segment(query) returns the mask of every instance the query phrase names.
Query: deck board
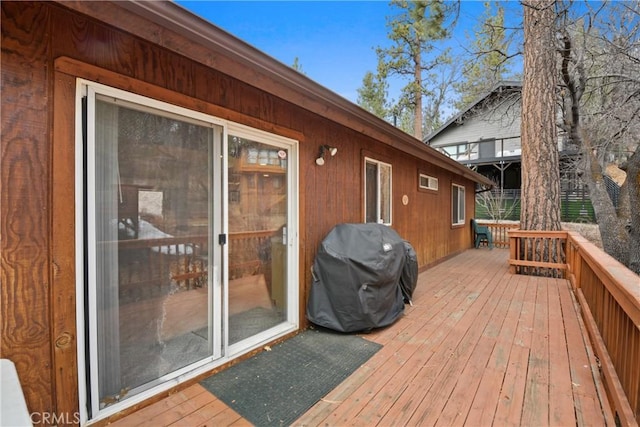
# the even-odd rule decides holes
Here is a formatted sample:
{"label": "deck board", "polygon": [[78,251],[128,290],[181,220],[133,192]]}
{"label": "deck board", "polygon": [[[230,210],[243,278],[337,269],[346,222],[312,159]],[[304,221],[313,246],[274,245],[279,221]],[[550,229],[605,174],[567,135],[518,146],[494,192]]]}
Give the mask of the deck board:
{"label": "deck board", "polygon": [[[410,425],[434,425],[448,405],[452,391],[458,385],[464,388],[473,387],[476,378],[464,376],[463,371],[473,355],[473,366],[479,370],[483,370],[493,345],[493,340],[485,345],[478,345],[480,337],[486,324],[491,317],[505,287],[494,287],[492,292],[480,291],[479,295],[469,295],[473,299],[473,305],[466,311],[464,316],[447,335],[445,342],[446,346],[438,351],[427,366],[426,382],[415,384],[423,389],[428,387],[428,391],[422,399],[416,411],[406,423]],[[488,285],[490,280],[482,279]],[[438,366],[444,367],[438,372]],[[431,373],[435,373],[435,377],[431,377]]]}
{"label": "deck board", "polygon": [[[375,355],[295,422],[295,426],[373,426],[433,425],[437,426],[600,425],[615,425],[598,376],[597,366],[567,281],[509,274],[507,265],[508,251],[480,249],[467,251],[420,274],[412,306],[407,306],[404,315],[393,325],[361,336],[384,345]],[[244,426],[251,424],[197,384],[118,421],[115,425]]]}
{"label": "deck board", "polygon": [[508,307],[498,336],[489,361],[482,375],[479,386],[469,411],[464,419],[470,422],[476,422],[480,425],[490,425],[494,417],[500,396],[500,392],[508,365],[515,334],[522,306],[522,302],[526,289],[524,280],[517,280],[516,276],[512,276],[507,285],[514,293],[505,293],[505,297],[511,297],[510,301],[504,300]]}
{"label": "deck board", "polygon": [[581,318],[577,314],[579,310],[575,298],[567,287],[559,286],[559,293],[564,309],[570,312],[573,307],[573,313],[564,317],[565,330],[570,367],[570,371],[575,408],[575,413],[578,425],[589,425],[591,420],[600,416],[600,412],[604,407],[604,413],[607,425],[615,425],[609,404],[602,404],[601,401],[606,401],[607,397],[604,393],[597,394],[598,388],[602,389],[601,379],[597,376],[598,366],[594,361],[593,350],[587,345],[586,352],[582,350],[589,339]]}
{"label": "deck board", "polygon": [[549,360],[553,361],[549,367],[549,377],[557,379],[549,384],[549,423],[553,425],[576,425],[575,413],[573,403],[573,395],[566,337],[564,329],[556,326],[564,324],[564,316],[572,313],[563,313],[560,298],[559,288],[561,284],[556,282],[555,286],[549,287]]}
{"label": "deck board", "polygon": [[525,394],[522,416],[522,424],[535,426],[548,425],[549,397],[549,353],[548,338],[549,332],[548,315],[548,304],[547,283],[534,276],[529,285],[536,288],[536,299],[534,307],[533,324],[531,332],[531,348],[529,356]]}

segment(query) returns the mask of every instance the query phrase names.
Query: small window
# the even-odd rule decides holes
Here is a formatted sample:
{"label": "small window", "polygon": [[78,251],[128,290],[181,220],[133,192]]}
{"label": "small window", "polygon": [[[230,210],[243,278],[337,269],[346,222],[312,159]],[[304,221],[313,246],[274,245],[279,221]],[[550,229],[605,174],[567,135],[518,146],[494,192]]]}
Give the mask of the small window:
{"label": "small window", "polygon": [[369,223],[373,222],[391,225],[391,208],[392,170],[391,165],[367,158],[365,158],[365,222]]}
{"label": "small window", "polygon": [[422,189],[433,190],[437,191],[438,189],[438,179],[421,173],[419,175],[419,188]]}
{"label": "small window", "polygon": [[452,184],[452,225],[460,225],[465,223],[465,187],[456,184]]}

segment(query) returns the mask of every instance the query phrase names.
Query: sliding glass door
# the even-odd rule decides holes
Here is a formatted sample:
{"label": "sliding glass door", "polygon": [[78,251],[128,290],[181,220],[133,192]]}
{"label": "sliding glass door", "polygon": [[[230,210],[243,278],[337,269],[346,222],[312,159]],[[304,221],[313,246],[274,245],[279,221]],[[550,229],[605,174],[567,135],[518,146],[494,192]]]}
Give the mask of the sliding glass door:
{"label": "sliding glass door", "polygon": [[92,408],[94,413],[200,363],[205,363],[221,356],[221,294],[217,276],[222,259],[213,239],[221,230],[221,173],[222,127],[164,109],[89,91],[87,101],[87,252],[89,340]]}
{"label": "sliding glass door", "polygon": [[228,342],[230,346],[256,336],[286,322],[288,313],[288,287],[289,217],[290,213],[289,192],[289,147],[256,135],[230,132],[228,139],[229,165],[229,266],[228,299],[229,314],[228,321]]}
{"label": "sliding glass door", "polygon": [[78,350],[84,363],[88,420],[122,408],[130,397],[153,393],[154,388],[193,376],[298,328],[296,224],[296,141],[87,81],[81,88],[82,124],[78,146],[78,169],[83,171],[77,182],[79,225],[78,233],[79,259],[79,324],[84,326],[84,343]]}

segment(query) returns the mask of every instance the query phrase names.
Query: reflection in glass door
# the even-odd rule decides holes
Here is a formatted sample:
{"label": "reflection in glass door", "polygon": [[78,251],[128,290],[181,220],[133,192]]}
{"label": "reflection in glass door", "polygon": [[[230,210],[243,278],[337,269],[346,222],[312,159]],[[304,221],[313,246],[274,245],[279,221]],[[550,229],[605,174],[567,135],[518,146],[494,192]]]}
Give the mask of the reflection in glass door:
{"label": "reflection in glass door", "polygon": [[209,362],[221,354],[221,298],[216,276],[221,257],[212,237],[221,232],[221,167],[222,127],[189,118],[164,109],[151,107],[97,94],[89,90],[88,106],[87,182],[86,187],[87,213],[88,331],[92,415],[103,409],[201,364]]}
{"label": "reflection in glass door", "polygon": [[228,293],[228,344],[232,345],[255,336],[282,323],[287,320],[287,279],[288,185],[289,150],[285,147],[263,142],[261,138],[253,137],[247,138],[231,134],[228,138],[228,216],[229,220]]}

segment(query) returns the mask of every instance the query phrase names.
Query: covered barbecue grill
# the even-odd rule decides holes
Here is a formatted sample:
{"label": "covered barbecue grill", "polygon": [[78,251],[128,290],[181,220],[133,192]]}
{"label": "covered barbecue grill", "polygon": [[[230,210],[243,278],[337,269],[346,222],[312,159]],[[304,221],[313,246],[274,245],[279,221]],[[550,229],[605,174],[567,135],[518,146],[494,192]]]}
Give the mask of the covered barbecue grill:
{"label": "covered barbecue grill", "polygon": [[392,323],[403,313],[405,299],[409,301],[417,280],[417,261],[412,247],[399,236],[395,230],[382,224],[369,223],[365,224],[339,224],[325,237],[318,250],[313,267],[313,281],[307,305],[307,316],[310,321],[320,326],[343,332],[353,332],[386,326]]}

